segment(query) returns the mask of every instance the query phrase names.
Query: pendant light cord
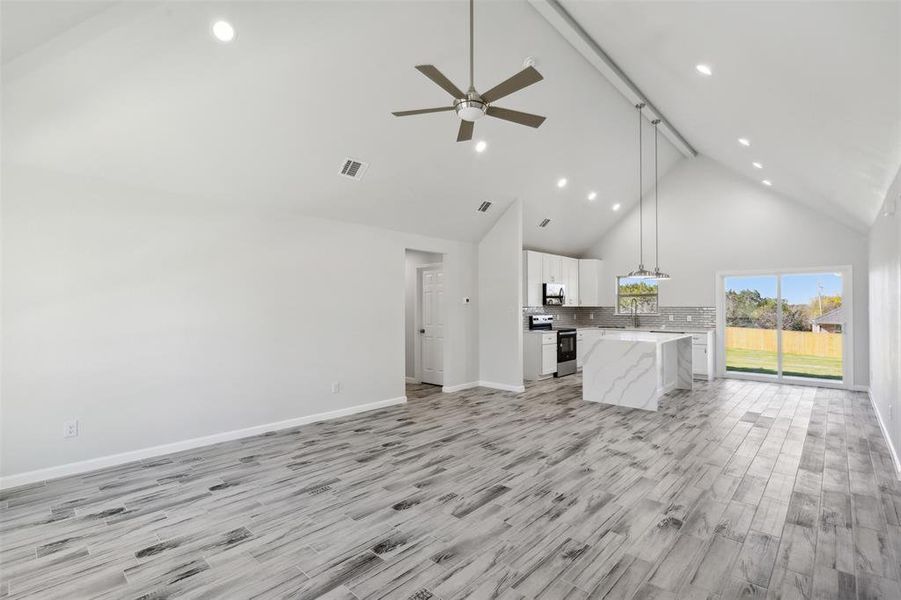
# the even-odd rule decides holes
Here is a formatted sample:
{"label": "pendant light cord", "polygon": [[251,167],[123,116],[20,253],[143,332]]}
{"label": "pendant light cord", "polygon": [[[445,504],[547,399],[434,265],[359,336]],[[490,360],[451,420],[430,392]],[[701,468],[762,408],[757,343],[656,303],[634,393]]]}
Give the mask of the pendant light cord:
{"label": "pendant light cord", "polygon": [[640,103],[636,105],[638,114],[639,134],[639,202],[640,224],[640,255],[639,270],[643,269],[643,219],[642,184],[643,180],[642,149],[642,110],[645,106],[645,103]]}
{"label": "pendant light cord", "polygon": [[659,271],[659,215],[658,184],[658,125],[661,119],[654,119],[653,124],[655,129],[654,150],[655,191],[655,271]]}

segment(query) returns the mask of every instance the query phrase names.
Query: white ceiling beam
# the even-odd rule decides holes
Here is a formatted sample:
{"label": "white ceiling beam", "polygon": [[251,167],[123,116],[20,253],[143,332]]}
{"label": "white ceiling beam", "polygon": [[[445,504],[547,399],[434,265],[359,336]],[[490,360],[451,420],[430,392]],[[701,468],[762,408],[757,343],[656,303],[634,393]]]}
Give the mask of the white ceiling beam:
{"label": "white ceiling beam", "polygon": [[643,102],[647,105],[643,113],[651,120],[660,118],[659,131],[684,155],[690,158],[696,156],[697,152],[687,140],[671,124],[661,112],[638,87],[606,53],[603,49],[560,4],[557,0],[528,0],[532,7],[543,17],[578,51],[633,105]]}

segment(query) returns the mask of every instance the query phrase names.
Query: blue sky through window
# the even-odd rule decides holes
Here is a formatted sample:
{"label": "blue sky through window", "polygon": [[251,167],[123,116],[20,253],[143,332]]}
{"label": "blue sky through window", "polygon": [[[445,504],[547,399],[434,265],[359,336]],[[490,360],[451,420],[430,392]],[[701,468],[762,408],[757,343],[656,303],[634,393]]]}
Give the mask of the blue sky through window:
{"label": "blue sky through window", "polygon": [[[842,295],[842,278],[840,274],[832,273],[816,273],[814,274],[791,274],[783,275],[782,284],[782,295],[786,302],[793,304],[806,304],[820,293],[826,296]],[[747,289],[758,290],[763,297],[776,298],[776,276],[737,276],[725,278],[725,290],[730,291],[739,291]],[[822,290],[818,286],[822,284]]]}

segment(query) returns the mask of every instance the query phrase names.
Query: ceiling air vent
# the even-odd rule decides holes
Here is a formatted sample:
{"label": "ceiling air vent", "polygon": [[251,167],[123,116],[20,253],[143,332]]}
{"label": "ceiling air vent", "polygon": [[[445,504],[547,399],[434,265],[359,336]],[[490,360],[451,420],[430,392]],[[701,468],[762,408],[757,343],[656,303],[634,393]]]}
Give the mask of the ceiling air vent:
{"label": "ceiling air vent", "polygon": [[339,174],[341,176],[356,180],[361,180],[369,165],[367,163],[350,158],[346,158],[342,164]]}
{"label": "ceiling air vent", "polygon": [[544,218],[538,225],[539,228],[545,228],[550,224],[551,220],[547,218]]}
{"label": "ceiling air vent", "polygon": [[483,213],[487,212],[492,205],[492,202],[488,201],[483,201],[477,209],[477,212],[479,212]]}

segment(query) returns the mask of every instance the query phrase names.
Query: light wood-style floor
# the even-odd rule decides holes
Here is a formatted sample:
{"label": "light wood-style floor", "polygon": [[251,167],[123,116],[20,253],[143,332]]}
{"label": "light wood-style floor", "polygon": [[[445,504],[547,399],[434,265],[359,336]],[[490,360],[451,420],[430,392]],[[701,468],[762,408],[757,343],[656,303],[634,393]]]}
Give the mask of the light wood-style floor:
{"label": "light wood-style floor", "polygon": [[901,489],[866,395],[842,391],[723,380],[667,397],[662,412],[652,413],[581,402],[577,375],[532,385],[521,395],[478,389],[454,394],[437,393],[401,406],[5,492],[0,495],[1,598],[251,598],[404,599],[763,598],[901,598],[899,583]]}

